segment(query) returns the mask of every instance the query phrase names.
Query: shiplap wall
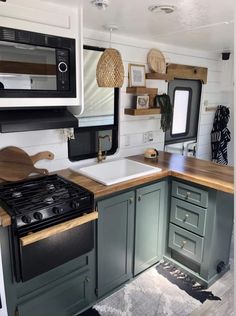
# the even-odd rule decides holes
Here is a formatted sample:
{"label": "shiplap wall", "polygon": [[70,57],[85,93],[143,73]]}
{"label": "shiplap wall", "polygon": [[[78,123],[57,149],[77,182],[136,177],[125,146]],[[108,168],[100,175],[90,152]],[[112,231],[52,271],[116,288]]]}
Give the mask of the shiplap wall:
{"label": "shiplap wall", "polygon": [[[168,62],[207,67],[208,69],[208,81],[207,85],[203,85],[202,95],[201,110],[199,124],[198,151],[198,157],[204,159],[210,159],[210,131],[212,126],[213,116],[213,112],[205,112],[204,105],[206,99],[211,106],[224,102],[220,87],[221,67],[220,55],[181,47],[170,46],[159,43],[146,41],[136,38],[131,38],[115,35],[112,38],[112,47],[116,48],[121,52],[125,67],[125,81],[120,94],[120,111],[119,142],[119,149],[115,157],[126,156],[143,153],[146,147],[155,147],[161,150],[164,145],[164,134],[160,128],[160,115],[147,117],[135,117],[124,115],[124,107],[132,107],[132,96],[125,93],[128,82],[128,63],[146,64],[146,57],[150,48],[158,48],[163,52]],[[44,150],[49,150],[55,153],[55,161],[44,161],[37,164],[40,167],[45,167],[52,171],[68,167],[72,164],[68,161],[68,154],[67,141],[63,137],[61,131],[53,130],[42,131],[7,134],[0,134],[0,148],[10,145],[19,146],[31,154]],[[92,30],[84,29],[84,44],[103,47],[109,47],[109,34]],[[158,88],[160,94],[167,91],[167,85],[164,81],[148,80],[146,86]],[[153,132],[153,141],[148,143],[143,144],[143,132]],[[82,165],[89,161],[83,161],[75,164]]]}

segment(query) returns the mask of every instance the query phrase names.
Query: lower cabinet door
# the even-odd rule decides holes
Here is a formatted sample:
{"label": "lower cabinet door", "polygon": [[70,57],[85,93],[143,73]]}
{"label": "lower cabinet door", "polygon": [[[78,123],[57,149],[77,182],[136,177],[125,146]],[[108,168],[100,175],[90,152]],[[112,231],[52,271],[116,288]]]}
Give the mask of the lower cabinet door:
{"label": "lower cabinet door", "polygon": [[24,301],[17,306],[18,315],[21,316],[70,316],[74,315],[84,308],[89,304],[89,299],[91,291],[92,290],[90,284],[91,279],[89,272],[88,273],[78,274],[80,275],[74,273],[69,277],[54,283],[50,285],[50,287],[36,291],[27,296]]}
{"label": "lower cabinet door", "polygon": [[132,277],[133,238],[134,230],[134,192],[132,191],[98,202],[98,210],[99,214],[97,232],[97,255],[98,265],[97,270],[98,280],[97,289],[98,297],[100,297],[128,280]]}
{"label": "lower cabinet door", "polygon": [[136,275],[149,267],[154,264],[160,259],[158,253],[159,253],[158,246],[159,232],[161,228],[159,228],[159,218],[160,210],[163,206],[163,196],[164,184],[160,182],[156,184],[151,185],[141,188],[136,191],[136,205],[135,228],[135,244],[134,267],[134,275]]}

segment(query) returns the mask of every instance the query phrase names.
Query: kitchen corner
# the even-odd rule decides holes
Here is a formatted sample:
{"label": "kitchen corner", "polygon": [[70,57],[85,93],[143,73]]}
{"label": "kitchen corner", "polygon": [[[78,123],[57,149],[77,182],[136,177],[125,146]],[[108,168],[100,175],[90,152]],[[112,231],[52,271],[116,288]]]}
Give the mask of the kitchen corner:
{"label": "kitchen corner", "polygon": [[127,0],[46,0],[34,1],[18,0],[0,0],[0,316],[168,316],[233,315],[234,263],[234,154],[234,86],[233,66],[235,62],[233,0],[198,3],[194,0],[180,1],[168,0],[164,2]]}

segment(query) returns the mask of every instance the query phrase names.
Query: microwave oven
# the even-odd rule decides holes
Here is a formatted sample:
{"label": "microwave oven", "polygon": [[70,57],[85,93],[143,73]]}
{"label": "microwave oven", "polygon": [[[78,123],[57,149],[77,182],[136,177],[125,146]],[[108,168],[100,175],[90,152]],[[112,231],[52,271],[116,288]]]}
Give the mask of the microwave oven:
{"label": "microwave oven", "polygon": [[76,64],[75,39],[56,36],[3,27],[0,27],[0,98],[76,98]]}

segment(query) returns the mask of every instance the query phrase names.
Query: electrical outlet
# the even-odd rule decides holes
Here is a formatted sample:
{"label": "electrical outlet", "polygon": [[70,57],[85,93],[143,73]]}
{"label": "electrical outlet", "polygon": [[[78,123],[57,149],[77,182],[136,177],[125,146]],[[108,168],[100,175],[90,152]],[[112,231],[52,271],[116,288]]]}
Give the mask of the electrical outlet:
{"label": "electrical outlet", "polygon": [[125,138],[125,146],[130,146],[130,135],[126,135]]}
{"label": "electrical outlet", "polygon": [[144,132],[143,135],[143,143],[147,143],[149,140],[148,141],[149,137],[149,133],[148,132]]}
{"label": "electrical outlet", "polygon": [[208,100],[204,100],[204,106],[207,107],[208,105]]}
{"label": "electrical outlet", "polygon": [[151,131],[149,132],[148,133],[148,141],[151,142],[154,140],[153,137],[153,132]]}

